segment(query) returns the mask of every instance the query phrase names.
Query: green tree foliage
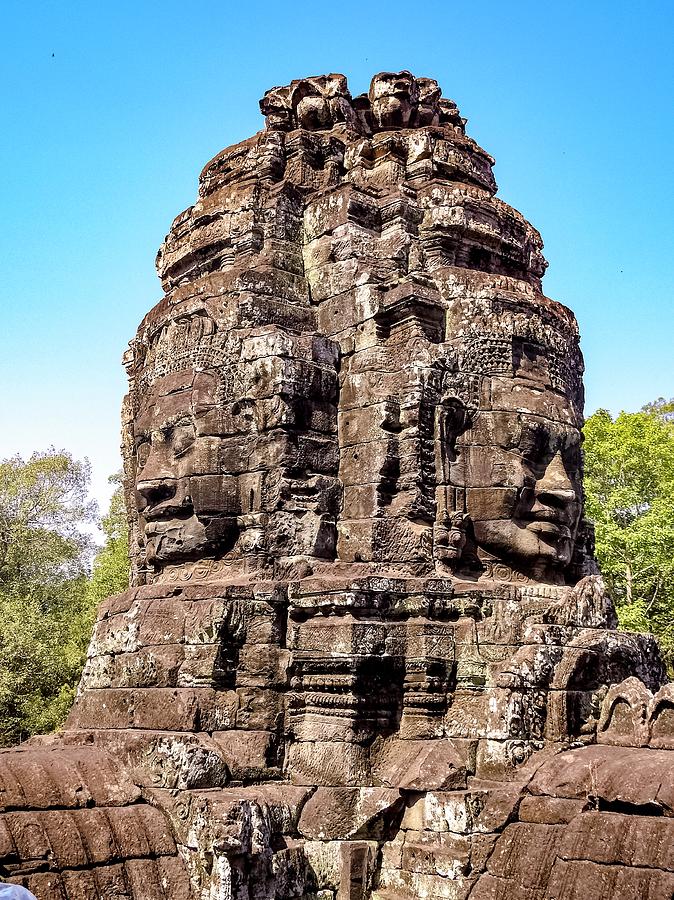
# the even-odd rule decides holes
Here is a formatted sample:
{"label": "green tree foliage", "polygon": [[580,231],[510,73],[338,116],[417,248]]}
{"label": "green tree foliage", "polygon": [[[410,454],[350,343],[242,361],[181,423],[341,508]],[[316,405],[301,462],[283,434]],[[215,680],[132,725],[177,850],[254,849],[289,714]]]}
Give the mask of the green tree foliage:
{"label": "green tree foliage", "polygon": [[597,555],[604,578],[616,604],[621,625],[628,630],[651,631],[658,636],[670,667],[674,661],[674,422],[669,414],[674,404],[661,399],[636,413],[622,413],[614,419],[606,410],[599,410],[587,420],[585,427],[585,483],[588,516],[596,523]]}
{"label": "green tree foliage", "polygon": [[645,405],[643,411],[654,413],[666,421],[670,421],[674,420],[674,398],[668,400],[662,397],[655,401]]}
{"label": "green tree foliage", "polygon": [[54,584],[84,574],[86,570],[87,553],[92,543],[81,527],[94,519],[95,506],[87,501],[89,472],[87,463],[76,462],[68,453],[52,451],[36,453],[25,463],[18,455],[0,463],[0,586],[4,592],[18,591],[43,594],[47,603]]}
{"label": "green tree foliage", "polygon": [[128,527],[122,485],[121,473],[117,473],[109,479],[111,483],[116,485],[107,515],[102,518],[100,525],[105,537],[104,545],[98,552],[95,559],[91,578],[88,585],[88,598],[95,613],[95,605],[104,598],[127,589],[129,578]]}
{"label": "green tree foliage", "polygon": [[128,564],[120,486],[115,492],[109,513],[101,522],[106,542],[96,555],[91,577],[90,572],[94,544],[87,530],[96,519],[96,506],[87,500],[89,465],[74,460],[67,452],[49,451],[35,454],[25,462],[19,455],[0,463],[0,744],[9,745],[34,734],[47,732],[61,725],[70,707],[85,658],[97,602],[102,595],[126,588]]}

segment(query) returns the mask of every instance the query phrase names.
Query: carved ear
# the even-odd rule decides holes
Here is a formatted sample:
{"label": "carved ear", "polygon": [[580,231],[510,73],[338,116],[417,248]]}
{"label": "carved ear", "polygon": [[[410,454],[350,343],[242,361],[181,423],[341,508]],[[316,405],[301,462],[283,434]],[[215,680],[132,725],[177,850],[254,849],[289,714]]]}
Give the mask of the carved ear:
{"label": "carved ear", "polygon": [[443,436],[446,441],[452,446],[458,437],[471,427],[474,416],[474,411],[462,400],[458,397],[453,396],[442,400],[441,405],[444,413],[443,417],[445,434]]}
{"label": "carved ear", "polygon": [[571,583],[575,583],[589,575],[598,575],[599,571],[595,555],[595,533],[594,524],[584,516],[580,521],[576,535],[572,558],[568,568],[568,578]]}

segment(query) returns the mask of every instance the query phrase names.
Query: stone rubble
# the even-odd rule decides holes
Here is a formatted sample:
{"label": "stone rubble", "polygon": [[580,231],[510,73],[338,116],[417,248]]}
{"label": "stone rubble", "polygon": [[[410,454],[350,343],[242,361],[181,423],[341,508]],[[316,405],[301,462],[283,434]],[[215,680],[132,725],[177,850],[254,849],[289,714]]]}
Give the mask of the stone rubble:
{"label": "stone rubble", "polygon": [[592,526],[583,516],[582,459],[583,364],[574,314],[540,292],[546,266],[540,235],[518,212],[496,197],[492,158],[465,134],[466,121],[434,80],[400,72],[375,75],[368,94],[352,98],[342,74],[302,79],[268,91],[260,103],[267,124],[257,135],[219,153],[201,172],[197,202],[175,219],[156,260],[165,296],[145,317],[125,357],[130,387],[122,410],[126,497],[131,535],[132,586],[101,605],[78,695],[64,732],[0,753],[0,871],[44,900],[188,900],[579,900],[587,898],[672,898],[674,890],[674,694],[652,636],[620,633],[594,561]]}

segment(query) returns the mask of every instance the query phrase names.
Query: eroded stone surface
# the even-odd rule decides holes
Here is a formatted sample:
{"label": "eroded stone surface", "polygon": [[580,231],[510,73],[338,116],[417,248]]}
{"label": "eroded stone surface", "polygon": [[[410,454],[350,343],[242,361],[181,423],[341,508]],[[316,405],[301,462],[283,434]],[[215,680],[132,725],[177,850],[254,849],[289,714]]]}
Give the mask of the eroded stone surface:
{"label": "eroded stone surface", "polygon": [[516,210],[497,198],[491,157],[465,134],[466,121],[434,80],[402,72],[375,75],[368,93],[353,98],[342,74],[302,79],[264,94],[265,130],[216,156],[201,173],[197,202],[175,219],[156,259],[164,296],[143,320],[125,358],[130,384],[123,411],[126,498],[131,534],[132,579],[129,590],[102,603],[76,702],[62,736],[0,754],[0,865],[39,897],[360,900],[671,897],[674,874],[671,852],[674,697],[653,638],[616,632],[615,612],[598,576],[582,493],[582,360],[574,314],[540,292],[545,263],[540,235]]}

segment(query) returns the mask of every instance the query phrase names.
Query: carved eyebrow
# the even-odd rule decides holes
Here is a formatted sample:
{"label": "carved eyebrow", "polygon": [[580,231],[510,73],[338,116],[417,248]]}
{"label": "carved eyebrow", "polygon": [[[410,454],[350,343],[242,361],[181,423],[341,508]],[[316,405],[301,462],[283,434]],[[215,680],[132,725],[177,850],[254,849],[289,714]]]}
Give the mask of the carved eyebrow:
{"label": "carved eyebrow", "polygon": [[194,422],[187,413],[180,413],[172,416],[165,420],[165,422],[155,430],[164,430],[179,426],[194,426]]}
{"label": "carved eyebrow", "polygon": [[552,424],[541,418],[527,418],[521,422],[521,437],[538,437],[544,434],[550,434],[554,430]]}
{"label": "carved eyebrow", "polygon": [[540,414],[532,413],[528,413],[520,419],[521,428],[545,428],[549,433],[560,434],[580,434],[580,430],[576,425],[571,422],[567,422],[557,421]]}
{"label": "carved eyebrow", "polygon": [[579,450],[582,439],[581,432],[574,425],[553,422],[544,418],[534,423],[529,423],[523,428],[520,440],[520,448],[524,442],[537,449],[541,448],[543,440],[552,452],[566,452]]}
{"label": "carved eyebrow", "polygon": [[135,431],[134,436],[135,442],[138,443],[149,440],[153,433],[161,432],[165,432],[170,429],[179,426],[194,426],[192,419],[184,413],[179,413],[168,418],[160,425],[153,427]]}

